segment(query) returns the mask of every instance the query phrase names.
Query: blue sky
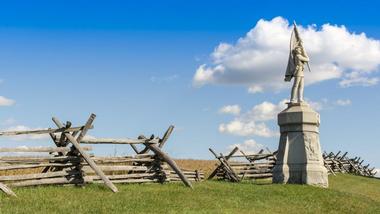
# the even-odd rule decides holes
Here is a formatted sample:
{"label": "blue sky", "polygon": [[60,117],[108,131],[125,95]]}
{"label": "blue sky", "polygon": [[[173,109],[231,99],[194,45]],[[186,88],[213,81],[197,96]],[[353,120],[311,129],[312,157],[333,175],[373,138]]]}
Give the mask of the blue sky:
{"label": "blue sky", "polygon": [[[199,87],[194,87],[194,75],[202,64],[212,68],[216,64],[210,56],[221,43],[236,44],[239,38],[243,38],[262,19],[270,23],[272,19],[279,16],[288,21],[296,20],[302,26],[316,24],[316,31],[320,31],[323,24],[344,25],[349,33],[365,33],[367,39],[380,40],[380,18],[376,9],[380,7],[376,1],[364,4],[347,1],[304,3],[294,1],[290,3],[239,1],[193,1],[189,2],[169,1],[156,2],[94,1],[14,1],[0,4],[0,95],[16,102],[12,105],[0,107],[0,128],[5,129],[22,126],[31,128],[52,127],[51,117],[56,116],[64,121],[69,120],[75,124],[84,123],[91,112],[98,114],[94,128],[89,135],[100,137],[135,137],[141,134],[162,134],[171,123],[177,127],[165,150],[177,158],[212,159],[208,151],[209,146],[221,152],[227,151],[229,146],[251,140],[275,150],[278,143],[278,136],[262,136],[255,134],[239,135],[220,131],[221,125],[245,116],[252,108],[265,102],[276,104],[289,96],[289,89],[267,90],[260,93],[248,93],[246,84],[212,83],[208,82]],[[378,138],[380,130],[378,107],[380,103],[379,85],[341,87],[342,77],[316,82],[306,87],[306,97],[319,105],[322,120],[321,131],[321,149],[328,151],[344,150],[359,156],[380,167]],[[21,140],[1,139],[3,146],[52,145],[47,139],[27,139]],[[96,147],[95,152],[102,154],[130,153],[129,147]],[[239,116],[220,113],[220,108],[228,105],[238,105],[242,112]],[[276,120],[265,120],[265,125],[276,132]],[[367,72],[370,78],[379,78],[376,66]],[[346,66],[344,73],[351,72],[352,66]],[[282,78],[284,68],[277,73]]]}

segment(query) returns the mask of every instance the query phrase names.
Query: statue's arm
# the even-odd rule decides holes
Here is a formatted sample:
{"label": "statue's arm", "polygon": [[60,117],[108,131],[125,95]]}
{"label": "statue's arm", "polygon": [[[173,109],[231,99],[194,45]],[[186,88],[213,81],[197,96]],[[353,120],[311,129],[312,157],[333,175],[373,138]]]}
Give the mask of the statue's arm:
{"label": "statue's arm", "polygon": [[300,54],[297,54],[297,58],[302,61],[305,62],[309,62],[309,57],[308,56],[304,56]]}

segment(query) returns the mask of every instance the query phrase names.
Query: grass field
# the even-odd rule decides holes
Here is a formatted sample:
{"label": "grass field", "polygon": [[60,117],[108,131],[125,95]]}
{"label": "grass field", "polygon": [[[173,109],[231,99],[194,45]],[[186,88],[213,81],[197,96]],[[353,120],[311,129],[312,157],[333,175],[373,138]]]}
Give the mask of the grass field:
{"label": "grass field", "polygon": [[102,185],[88,185],[84,188],[72,187],[56,187],[22,188],[14,189],[19,198],[8,198],[3,193],[0,197],[0,213],[7,213],[140,213],[280,213],[380,213],[380,180],[349,175],[340,175],[335,177],[330,177],[330,189],[323,189],[300,185],[272,185],[268,181],[259,183],[245,182],[239,184],[219,181],[208,181],[196,184],[194,190],[187,189],[180,183],[170,184],[118,185],[120,192],[115,194],[111,192]]}

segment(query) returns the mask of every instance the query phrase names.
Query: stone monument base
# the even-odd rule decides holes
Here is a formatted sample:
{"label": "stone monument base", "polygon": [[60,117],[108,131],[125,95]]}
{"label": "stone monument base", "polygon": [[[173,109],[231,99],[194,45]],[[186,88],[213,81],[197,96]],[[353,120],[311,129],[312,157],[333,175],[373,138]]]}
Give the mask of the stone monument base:
{"label": "stone monument base", "polygon": [[328,187],[328,179],[327,170],[324,166],[319,140],[319,130],[320,118],[318,113],[311,109],[309,105],[305,103],[289,103],[287,108],[277,116],[281,134],[276,164],[273,170],[273,183],[305,184],[323,187]]}

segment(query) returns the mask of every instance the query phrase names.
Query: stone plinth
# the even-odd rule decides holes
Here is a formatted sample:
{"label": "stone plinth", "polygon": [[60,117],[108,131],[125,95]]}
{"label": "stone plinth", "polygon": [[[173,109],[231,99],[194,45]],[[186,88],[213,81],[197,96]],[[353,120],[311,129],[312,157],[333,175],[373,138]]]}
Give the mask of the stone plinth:
{"label": "stone plinth", "polygon": [[324,166],[319,139],[319,133],[320,117],[318,113],[311,109],[309,105],[305,103],[297,103],[293,104],[289,103],[287,108],[278,115],[278,122],[281,134],[276,164],[273,170],[273,183],[280,183],[305,184],[323,187],[328,187],[328,181],[327,170]]}

